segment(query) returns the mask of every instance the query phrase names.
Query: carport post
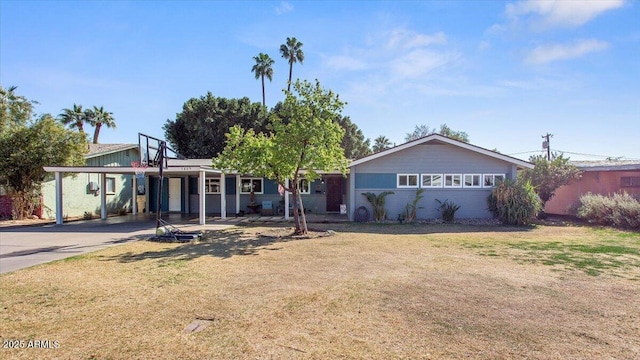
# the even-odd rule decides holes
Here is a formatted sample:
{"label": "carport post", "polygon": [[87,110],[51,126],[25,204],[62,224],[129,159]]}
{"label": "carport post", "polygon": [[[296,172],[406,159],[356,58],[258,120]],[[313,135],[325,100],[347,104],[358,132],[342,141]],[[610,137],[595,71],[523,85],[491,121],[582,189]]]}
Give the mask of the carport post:
{"label": "carport post", "polygon": [[[285,189],[284,195],[284,199],[285,203],[284,204],[284,216],[285,220],[289,220],[290,217],[289,212],[289,192],[286,190]],[[289,181],[287,178],[285,181],[285,188],[289,188]]]}
{"label": "carport post", "polygon": [[205,203],[205,171],[201,170],[199,173],[199,180],[198,185],[199,189],[198,194],[199,192],[199,224],[201,225],[205,225],[205,208],[206,210]]}
{"label": "carport post", "polygon": [[56,196],[55,200],[56,206],[56,225],[63,225],[63,203],[62,180],[62,176],[60,172],[54,172],[55,184],[55,192]]}
{"label": "carport post", "polygon": [[221,219],[226,219],[226,188],[225,179],[226,181],[225,174],[221,172],[220,177],[220,199],[221,215]]}
{"label": "carport post", "polygon": [[236,174],[236,189],[235,194],[236,210],[236,214],[239,214],[240,212],[240,193],[241,185],[240,183],[241,179],[240,174]]}
{"label": "carport post", "polygon": [[132,201],[131,207],[132,209],[132,214],[135,215],[137,214],[137,177],[135,173],[132,177],[132,197],[131,195]]}
{"label": "carport post", "polygon": [[100,174],[101,178],[101,186],[102,188],[100,192],[101,211],[101,219],[106,221],[107,217],[106,196],[107,187],[106,180],[106,173],[102,173]]}

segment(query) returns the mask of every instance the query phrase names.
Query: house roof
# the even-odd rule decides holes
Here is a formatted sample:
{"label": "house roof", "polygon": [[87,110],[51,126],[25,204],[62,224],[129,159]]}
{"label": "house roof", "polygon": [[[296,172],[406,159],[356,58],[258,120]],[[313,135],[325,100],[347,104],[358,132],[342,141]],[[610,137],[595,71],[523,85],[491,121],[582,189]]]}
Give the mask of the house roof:
{"label": "house roof", "polygon": [[85,156],[85,158],[92,158],[122,151],[134,149],[138,149],[138,144],[89,144],[88,148],[88,152]]}
{"label": "house roof", "polygon": [[513,164],[521,168],[527,168],[531,169],[535,166],[532,163],[480,147],[454,139],[438,134],[431,134],[426,136],[394,147],[353,161],[348,165],[351,167],[371,161],[415,146],[431,142],[436,143],[443,143],[459,147],[468,150]]}
{"label": "house roof", "polygon": [[619,160],[605,159],[607,160],[587,161],[571,161],[570,163],[578,168],[583,171],[629,171],[640,170],[640,160]]}

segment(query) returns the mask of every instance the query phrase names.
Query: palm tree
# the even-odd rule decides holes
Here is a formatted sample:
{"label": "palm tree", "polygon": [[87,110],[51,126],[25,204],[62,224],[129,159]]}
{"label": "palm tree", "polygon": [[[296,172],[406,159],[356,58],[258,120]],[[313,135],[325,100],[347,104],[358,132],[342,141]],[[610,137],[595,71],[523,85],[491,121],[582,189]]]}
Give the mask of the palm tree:
{"label": "palm tree", "polygon": [[100,107],[94,106],[93,109],[88,109],[85,112],[89,122],[95,127],[93,139],[93,143],[96,144],[98,143],[98,139],[101,127],[104,125],[108,128],[116,128],[115,120],[112,112],[108,112],[104,110],[103,106]]}
{"label": "palm tree", "polygon": [[86,112],[82,110],[82,105],[73,104],[73,109],[64,108],[62,113],[58,115],[58,119],[62,124],[67,125],[71,128],[78,128],[79,132],[84,133],[83,127],[85,123],[89,123],[90,121],[87,116]]}
{"label": "palm tree", "polygon": [[298,62],[303,63],[304,59],[304,54],[301,48],[304,45],[294,37],[291,38],[287,37],[286,44],[282,44],[280,47],[280,51],[283,58],[287,59],[290,65],[289,76],[287,91],[290,91],[290,87],[292,80],[292,71],[293,63]]}
{"label": "palm tree", "polygon": [[266,107],[265,92],[265,87],[264,80],[266,76],[269,81],[272,81],[273,73],[272,65],[274,64],[274,60],[270,58],[268,54],[261,53],[253,58],[257,63],[252,67],[252,71],[255,75],[255,79],[261,78],[262,84],[262,92],[263,106]]}
{"label": "palm tree", "polygon": [[374,140],[373,151],[375,153],[388,149],[391,147],[391,143],[389,139],[382,135],[381,135]]}

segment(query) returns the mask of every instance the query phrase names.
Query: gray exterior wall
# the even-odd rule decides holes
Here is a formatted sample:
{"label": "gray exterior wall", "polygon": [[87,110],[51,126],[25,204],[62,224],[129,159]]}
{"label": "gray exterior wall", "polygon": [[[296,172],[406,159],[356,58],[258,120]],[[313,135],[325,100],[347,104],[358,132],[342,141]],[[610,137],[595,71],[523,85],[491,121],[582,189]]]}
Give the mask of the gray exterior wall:
{"label": "gray exterior wall", "polygon": [[[452,145],[428,142],[351,167],[351,189],[354,189],[353,204],[348,213],[352,219],[354,210],[363,205],[369,210],[371,218],[373,213],[371,205],[361,193],[370,192],[378,194],[384,191],[392,191],[395,193],[386,197],[387,218],[394,220],[414,198],[416,193],[416,188],[397,188],[397,174],[419,174],[418,185],[421,185],[421,174],[504,174],[508,178],[516,178],[516,166],[510,163]],[[491,190],[490,188],[425,188],[422,199],[418,204],[417,219],[440,218],[437,199],[441,201],[449,200],[461,206],[456,214],[456,218],[486,218],[491,217],[486,200]]]}
{"label": "gray exterior wall", "polygon": [[[311,194],[302,194],[303,203],[305,210],[309,213],[316,213],[321,214],[326,213],[326,184],[322,184],[321,180],[317,180],[311,183],[310,190]],[[263,194],[255,194],[255,201],[260,204],[264,201],[272,201],[274,214],[278,214],[278,207],[282,208],[279,214],[283,214],[284,205],[279,202],[284,199],[277,191],[277,185],[273,180],[263,179],[263,185],[264,189]],[[235,176],[227,176],[225,180],[226,189],[226,193],[227,216],[232,216],[239,212],[236,208],[236,180]],[[198,213],[199,209],[199,197],[197,191],[197,177],[190,177],[188,209],[188,213]],[[205,212],[208,214],[221,214],[220,201],[220,194],[207,194],[205,197]],[[240,194],[240,210],[249,213],[250,194]],[[343,194],[343,203],[347,200]]]}

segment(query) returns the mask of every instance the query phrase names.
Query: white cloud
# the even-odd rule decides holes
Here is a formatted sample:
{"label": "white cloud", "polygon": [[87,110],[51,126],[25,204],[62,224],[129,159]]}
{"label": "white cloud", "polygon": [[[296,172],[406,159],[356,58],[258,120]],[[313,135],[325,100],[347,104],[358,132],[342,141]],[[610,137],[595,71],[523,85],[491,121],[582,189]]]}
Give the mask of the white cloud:
{"label": "white cloud", "polygon": [[393,60],[390,65],[392,73],[397,77],[406,78],[418,77],[434,70],[442,67],[456,60],[459,57],[453,53],[444,53],[431,51],[422,49],[417,49]]}
{"label": "white cloud", "polygon": [[330,67],[337,70],[361,70],[365,69],[369,67],[365,62],[358,58],[352,56],[346,55],[338,55],[329,57],[325,60],[325,64]]}
{"label": "white cloud", "polygon": [[553,27],[579,27],[603,13],[607,11],[624,6],[624,0],[575,0],[571,1],[565,0],[544,1],[536,0],[526,0],[507,4],[505,11],[507,16],[513,21],[518,21],[523,18],[536,30],[542,30]]}
{"label": "white cloud", "polygon": [[526,62],[532,64],[544,64],[556,61],[565,60],[580,57],[589,53],[605,50],[609,47],[609,43],[593,39],[587,39],[583,40],[579,40],[572,44],[564,45],[554,44],[556,45],[541,45],[532,50],[525,58]]}
{"label": "white cloud", "polygon": [[286,1],[282,1],[277,7],[276,5],[275,11],[277,15],[281,15],[290,12],[292,12],[294,9],[293,5]]}
{"label": "white cloud", "polygon": [[439,32],[432,35],[422,34],[404,29],[396,29],[389,32],[386,44],[387,48],[392,49],[405,49],[405,50],[433,45],[443,45],[447,43],[446,35],[442,32]]}

